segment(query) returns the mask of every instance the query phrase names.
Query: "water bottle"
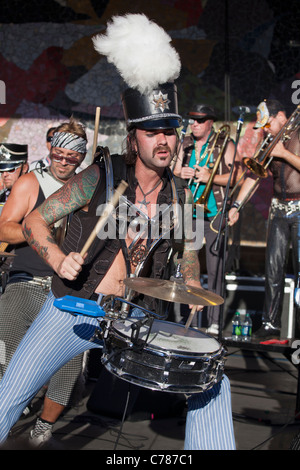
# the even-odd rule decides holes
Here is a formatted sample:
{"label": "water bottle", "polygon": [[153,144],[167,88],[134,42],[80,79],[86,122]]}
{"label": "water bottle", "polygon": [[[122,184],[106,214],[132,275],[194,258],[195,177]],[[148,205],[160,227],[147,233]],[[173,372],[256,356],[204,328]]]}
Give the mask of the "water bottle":
{"label": "water bottle", "polygon": [[236,312],[232,321],[232,338],[234,341],[238,341],[241,337],[241,326],[240,313],[238,312]]}
{"label": "water bottle", "polygon": [[252,329],[252,321],[249,313],[246,313],[245,318],[242,324],[242,341],[246,342],[250,342],[251,341]]}

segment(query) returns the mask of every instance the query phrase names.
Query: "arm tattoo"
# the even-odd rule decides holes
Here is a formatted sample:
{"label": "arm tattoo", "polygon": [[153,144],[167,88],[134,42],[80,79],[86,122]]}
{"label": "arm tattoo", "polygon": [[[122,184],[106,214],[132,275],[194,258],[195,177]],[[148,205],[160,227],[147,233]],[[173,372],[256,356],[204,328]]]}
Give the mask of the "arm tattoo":
{"label": "arm tattoo", "polygon": [[[28,244],[33,250],[37,252],[37,254],[41,257],[46,261],[47,261],[49,257],[48,252],[48,248],[39,244],[33,237],[32,230],[27,227],[26,222],[24,222],[23,231],[24,236]],[[55,244],[55,242],[52,237],[47,237],[47,241],[51,243]]]}
{"label": "arm tattoo", "polygon": [[98,170],[91,166],[86,170],[78,174],[42,203],[37,210],[45,222],[41,222],[48,231],[44,240],[38,241],[33,233],[31,228],[26,224],[26,219],[23,223],[23,234],[29,246],[33,249],[47,262],[49,258],[49,246],[57,244],[51,233],[51,225],[65,216],[82,207],[89,203],[98,182],[99,176]]}
{"label": "arm tattoo", "polygon": [[48,225],[49,225],[80,208],[84,207],[88,203],[89,203],[97,184],[99,176],[98,171],[91,167],[89,169],[77,175],[64,185],[44,202],[38,209],[38,210]]}

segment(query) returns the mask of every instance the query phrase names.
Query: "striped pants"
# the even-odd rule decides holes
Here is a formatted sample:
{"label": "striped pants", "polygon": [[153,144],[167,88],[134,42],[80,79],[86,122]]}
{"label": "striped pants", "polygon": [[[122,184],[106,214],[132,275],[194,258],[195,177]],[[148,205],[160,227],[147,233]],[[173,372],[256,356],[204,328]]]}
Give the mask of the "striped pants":
{"label": "striped pants", "polygon": [[[7,285],[5,291],[0,298],[0,380],[1,380],[10,361],[18,346],[28,329],[39,313],[46,300],[48,295],[41,286],[33,285],[27,282],[18,282]],[[69,405],[74,392],[78,394],[81,388],[80,377],[81,379],[83,358],[80,354],[70,361],[53,376],[48,385],[46,394],[49,399],[64,406]]]}
{"label": "striped pants", "polygon": [[[96,319],[80,315],[76,316],[56,309],[53,305],[54,296],[50,293],[40,313],[22,340],[8,367],[0,384],[0,443],[4,443],[11,428],[19,418],[23,410],[44,384],[48,382],[51,376],[73,357],[89,349],[102,346],[94,336],[95,330],[100,326]],[[209,391],[189,399],[190,408],[188,414],[186,433],[186,444],[189,449],[196,448],[202,440],[209,447],[208,441],[211,441],[211,446],[216,445],[215,438],[216,433],[211,428],[215,426],[219,427],[218,435],[222,430],[219,422],[225,414],[220,413],[223,401],[230,399],[229,379],[225,379]],[[227,442],[227,448],[232,448],[232,428],[224,422],[224,436],[217,441]],[[231,423],[231,416],[229,416],[229,402],[223,404],[227,411],[227,418]],[[198,402],[197,397],[205,394],[205,399]],[[193,434],[199,432],[204,435],[199,439]],[[205,411],[209,406],[209,412]],[[210,424],[205,420],[211,420]]]}
{"label": "striped pants", "polygon": [[232,418],[231,395],[229,379],[224,375],[222,381],[217,384],[211,389],[205,392],[193,395],[188,399],[188,408],[186,426],[185,442],[184,449],[187,450],[235,450],[235,445],[234,432]]}

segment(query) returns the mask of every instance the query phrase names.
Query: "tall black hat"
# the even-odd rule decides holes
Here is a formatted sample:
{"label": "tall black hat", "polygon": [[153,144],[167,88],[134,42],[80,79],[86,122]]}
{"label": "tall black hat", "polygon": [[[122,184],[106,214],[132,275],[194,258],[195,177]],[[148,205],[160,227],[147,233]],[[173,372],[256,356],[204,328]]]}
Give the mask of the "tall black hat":
{"label": "tall black hat", "polygon": [[175,128],[181,126],[181,117],[178,113],[177,90],[174,80],[179,76],[181,65],[179,57],[174,48],[170,45],[171,39],[164,29],[148,19],[144,14],[128,14],[124,16],[115,16],[108,25],[106,35],[97,35],[93,40],[95,49],[101,54],[107,56],[107,60],[115,65],[128,87],[122,95],[122,101],[125,119],[128,129],[135,127],[146,129]]}
{"label": "tall black hat", "polygon": [[18,167],[27,162],[28,154],[28,146],[26,145],[10,143],[0,143],[0,172],[7,171]]}
{"label": "tall black hat", "polygon": [[142,94],[137,90],[129,88],[122,94],[122,99],[124,114],[128,129],[135,127],[142,129],[164,129],[181,127],[181,117],[178,113],[177,88],[174,83],[166,83],[149,92],[146,94]]}

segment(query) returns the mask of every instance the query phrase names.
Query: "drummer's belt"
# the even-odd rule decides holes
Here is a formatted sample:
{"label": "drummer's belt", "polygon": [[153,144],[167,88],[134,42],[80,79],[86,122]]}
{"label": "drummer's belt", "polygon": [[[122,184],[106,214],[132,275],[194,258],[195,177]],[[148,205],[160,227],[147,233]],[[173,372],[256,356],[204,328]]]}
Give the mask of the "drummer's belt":
{"label": "drummer's belt", "polygon": [[271,204],[271,209],[278,209],[286,212],[287,215],[290,215],[295,212],[300,211],[300,200],[286,201],[279,201],[278,199],[274,198],[273,197]]}
{"label": "drummer's belt", "polygon": [[19,282],[25,282],[31,285],[40,286],[44,291],[48,293],[50,291],[51,287],[52,280],[52,276],[46,276],[42,277],[38,276],[30,276],[29,274],[25,273],[16,273],[14,274],[10,274],[9,276],[8,285],[11,284]]}

